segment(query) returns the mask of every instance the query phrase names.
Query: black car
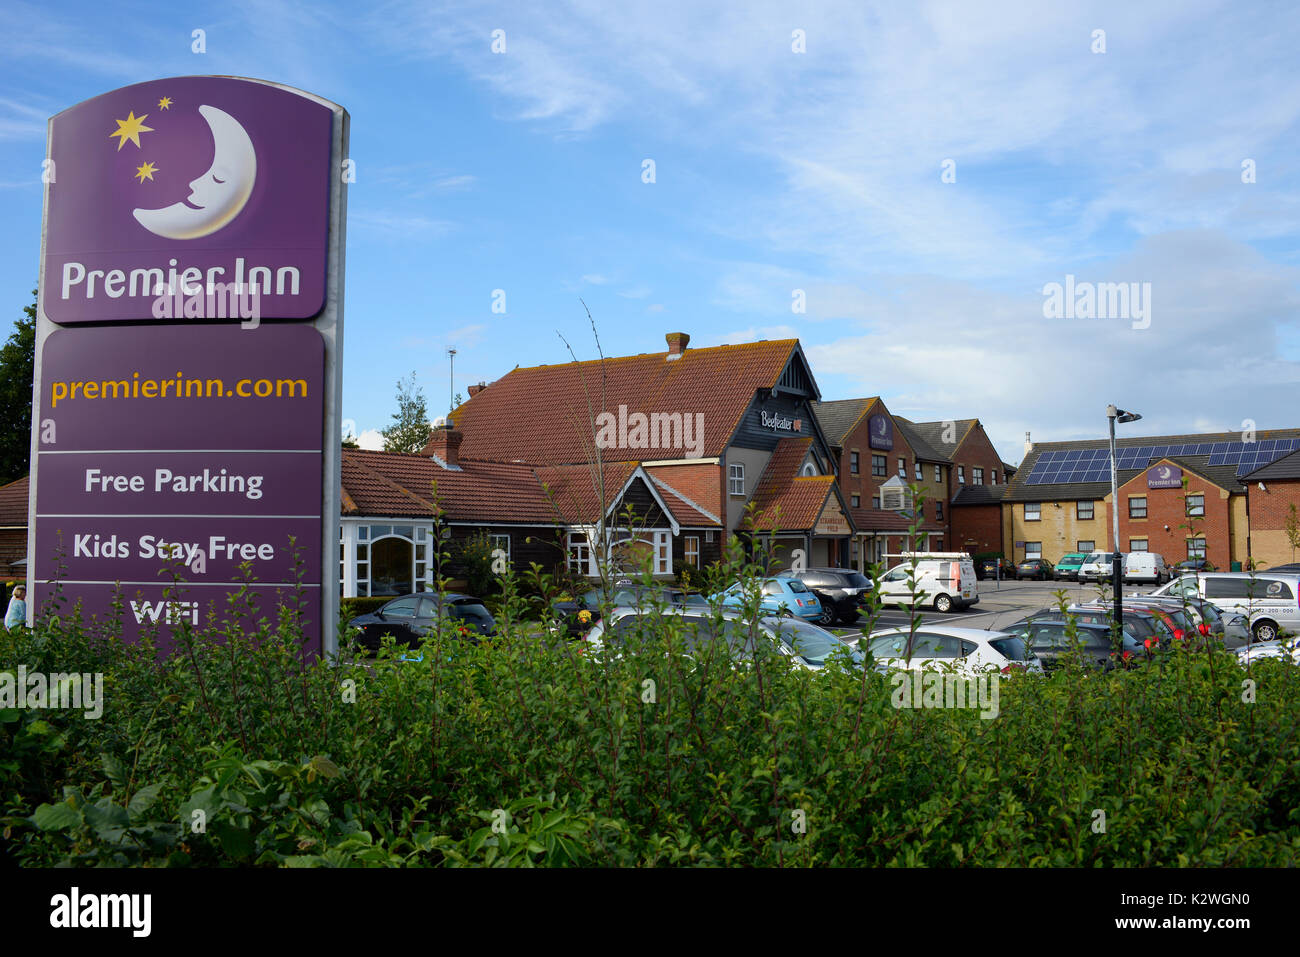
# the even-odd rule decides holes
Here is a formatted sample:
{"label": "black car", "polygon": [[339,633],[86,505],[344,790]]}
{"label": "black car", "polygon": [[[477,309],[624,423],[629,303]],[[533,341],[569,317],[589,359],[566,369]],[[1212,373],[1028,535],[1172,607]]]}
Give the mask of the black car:
{"label": "black car", "polygon": [[1054,576],[1054,568],[1051,561],[1041,559],[1027,559],[1023,561],[1016,567],[1015,574],[1016,580],[1028,579],[1043,580],[1052,580]]}
{"label": "black car", "polygon": [[1016,570],[1014,565],[1006,557],[986,558],[976,564],[977,578],[984,580],[1000,579],[1009,580],[1016,578]]}
{"label": "black car", "polygon": [[1182,574],[1201,572],[1210,572],[1215,570],[1213,564],[1206,559],[1191,559],[1178,563],[1175,567],[1176,574],[1172,577]]}
{"label": "black car", "polygon": [[781,575],[798,579],[819,599],[824,613],[817,623],[825,627],[838,621],[850,625],[857,621],[863,608],[867,605],[872,588],[871,580],[855,569],[822,567],[799,571],[787,570],[780,572]]}
{"label": "black car", "polygon": [[605,587],[592,589],[575,599],[555,600],[551,604],[553,618],[561,624],[567,637],[576,638],[584,636],[601,617],[601,606],[622,607],[641,607],[698,605],[707,608],[709,603],[700,595],[687,593],[681,589],[666,585],[648,586],[621,579]]}
{"label": "black car", "polygon": [[1067,655],[1076,647],[1086,663],[1107,671],[1119,666],[1139,661],[1145,650],[1144,646],[1129,633],[1127,623],[1118,653],[1112,645],[1109,625],[1074,622],[1076,632],[1073,646],[1067,632],[1067,621],[1060,616],[1052,618],[1029,618],[998,630],[1019,637],[1027,643],[1035,656],[1040,659],[1045,670],[1050,671],[1062,666]]}
{"label": "black car", "polygon": [[405,595],[390,601],[376,611],[352,619],[348,626],[360,629],[360,644],[372,651],[377,650],[385,636],[392,635],[397,644],[420,645],[439,619],[454,624],[457,635],[474,643],[481,637],[489,637],[496,634],[495,620],[480,599],[465,594],[424,592]]}

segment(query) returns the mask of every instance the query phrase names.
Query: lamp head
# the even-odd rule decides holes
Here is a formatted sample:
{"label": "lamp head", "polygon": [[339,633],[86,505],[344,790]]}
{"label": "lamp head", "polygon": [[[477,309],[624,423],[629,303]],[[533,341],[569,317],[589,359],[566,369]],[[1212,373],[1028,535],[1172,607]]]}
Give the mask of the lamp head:
{"label": "lamp head", "polygon": [[1141,414],[1122,410],[1117,410],[1117,422],[1122,423],[1127,423],[1139,420],[1142,418]]}

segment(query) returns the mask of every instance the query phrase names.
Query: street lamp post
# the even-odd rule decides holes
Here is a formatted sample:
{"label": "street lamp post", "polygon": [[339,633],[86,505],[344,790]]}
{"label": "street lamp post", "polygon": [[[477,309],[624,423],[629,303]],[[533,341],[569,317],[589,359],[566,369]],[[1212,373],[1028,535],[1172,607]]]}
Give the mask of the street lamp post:
{"label": "street lamp post", "polygon": [[1112,559],[1113,609],[1115,627],[1119,635],[1123,635],[1122,613],[1123,558],[1120,549],[1116,443],[1115,428],[1116,422],[1127,423],[1141,419],[1141,415],[1118,409],[1112,403],[1107,409],[1109,433],[1112,497],[1112,524],[1113,540]]}

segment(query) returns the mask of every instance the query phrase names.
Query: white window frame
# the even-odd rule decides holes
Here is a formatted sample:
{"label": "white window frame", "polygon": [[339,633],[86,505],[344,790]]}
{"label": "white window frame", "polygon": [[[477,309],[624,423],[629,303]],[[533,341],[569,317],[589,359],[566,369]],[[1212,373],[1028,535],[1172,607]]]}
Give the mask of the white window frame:
{"label": "white window frame", "polygon": [[494,551],[498,548],[502,548],[505,553],[507,565],[512,565],[511,537],[509,533],[489,533],[490,548]]}
{"label": "white window frame", "polygon": [[729,463],[728,468],[728,493],[732,496],[744,496],[745,492],[745,468],[744,463]]}
{"label": "white window frame", "polygon": [[934,464],[934,480],[937,484],[942,482],[942,466],[938,464]]}
{"label": "white window frame", "polygon": [[1207,555],[1207,539],[1203,536],[1187,539],[1187,554],[1188,560],[1199,559],[1206,559]]}
{"label": "white window frame", "polygon": [[915,461],[914,473],[916,481],[923,481],[924,474],[923,471],[923,464],[919,459]]}
{"label": "white window frame", "polygon": [[[1041,503],[1025,503],[1024,508],[1024,521],[1029,522],[1034,522],[1041,521]],[[1033,512],[1029,511],[1032,507]]]}
{"label": "white window frame", "polygon": [[[1187,495],[1185,506],[1186,517],[1205,517],[1205,497],[1203,493],[1193,495],[1191,494]],[[1193,499],[1200,499],[1200,506],[1194,506],[1191,504]]]}
{"label": "white window frame", "polygon": [[684,536],[684,561],[689,564],[697,568],[700,567],[700,540],[699,536]]}

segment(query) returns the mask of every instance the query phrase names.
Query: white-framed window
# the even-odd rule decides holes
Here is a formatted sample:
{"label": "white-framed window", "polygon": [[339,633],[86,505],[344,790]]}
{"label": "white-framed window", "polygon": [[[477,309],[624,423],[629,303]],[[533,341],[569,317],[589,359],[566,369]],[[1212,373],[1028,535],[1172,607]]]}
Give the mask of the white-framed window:
{"label": "white-framed window", "polygon": [[937,484],[942,482],[942,466],[938,464],[934,464],[934,480]]}
{"label": "white-framed window", "polygon": [[587,575],[590,571],[590,549],[587,534],[579,532],[569,532],[568,540],[569,568],[580,575]]}
{"label": "white-framed window", "polygon": [[814,477],[818,475],[817,468],[815,464],[811,462],[806,462],[802,470],[802,475],[806,477]]}
{"label": "white-framed window", "polygon": [[1149,540],[1146,538],[1132,538],[1129,543],[1130,547],[1129,552],[1147,552],[1149,549]]}
{"label": "white-framed window", "polygon": [[1147,518],[1147,500],[1146,496],[1130,496],[1128,500],[1129,516],[1132,519],[1140,518],[1144,519]]}
{"label": "white-framed window", "polygon": [[1094,502],[1090,501],[1078,501],[1076,504],[1076,516],[1078,520],[1094,520]]}
{"label": "white-framed window", "polygon": [[957,481],[959,485],[965,485],[965,471],[964,466],[957,466]]}
{"label": "white-framed window", "polygon": [[1204,537],[1187,539],[1187,555],[1188,559],[1202,559],[1206,558],[1206,540]]}
{"label": "white-framed window", "polygon": [[745,469],[743,463],[728,464],[728,491],[730,495],[744,496],[745,492]]}
{"label": "white-framed window", "polygon": [[1026,503],[1024,507],[1024,521],[1041,521],[1041,503]]}
{"label": "white-framed window", "polygon": [[684,558],[686,563],[698,568],[700,564],[700,540],[698,536],[686,536],[684,539]]}
{"label": "white-framed window", "polygon": [[1095,540],[1076,540],[1076,551],[1085,553],[1089,553],[1096,550],[1095,545]]}
{"label": "white-framed window", "polygon": [[907,476],[906,463],[905,459],[900,457],[898,460],[898,476],[906,480]]}
{"label": "white-framed window", "polygon": [[341,570],[344,594],[351,588],[356,596],[393,596],[427,590],[431,587],[431,551],[433,543],[430,525],[412,524],[354,524],[345,522],[341,528]]}
{"label": "white-framed window", "polygon": [[1042,549],[1041,542],[1037,542],[1025,541],[1025,560],[1041,559],[1042,555]]}
{"label": "white-framed window", "polygon": [[494,533],[489,536],[491,548],[494,551],[500,548],[505,554],[505,559],[508,566],[511,562],[511,536],[507,533],[498,534]]}
{"label": "white-framed window", "polygon": [[1186,498],[1186,515],[1189,517],[1201,517],[1205,516],[1204,497],[1202,493],[1197,495],[1188,495]]}
{"label": "white-framed window", "polygon": [[918,459],[915,463],[915,467],[914,471],[916,481],[923,481],[923,464]]}
{"label": "white-framed window", "polygon": [[984,485],[984,470],[980,467],[972,467],[972,480],[974,485]]}

